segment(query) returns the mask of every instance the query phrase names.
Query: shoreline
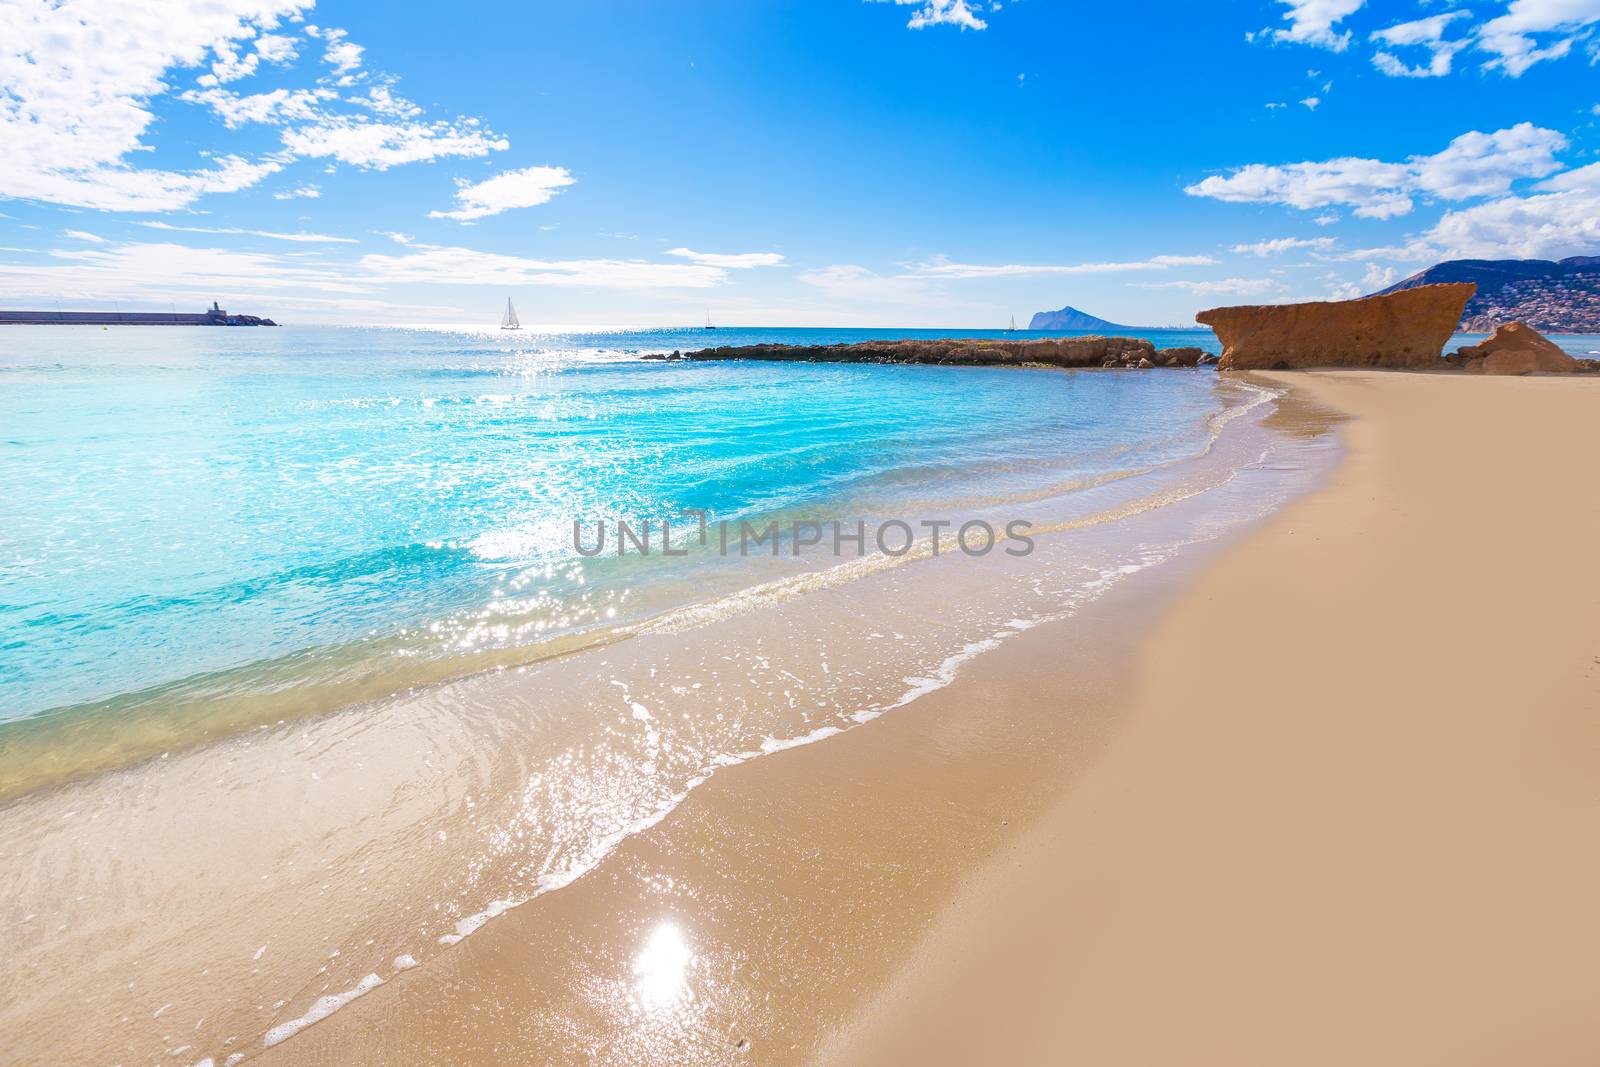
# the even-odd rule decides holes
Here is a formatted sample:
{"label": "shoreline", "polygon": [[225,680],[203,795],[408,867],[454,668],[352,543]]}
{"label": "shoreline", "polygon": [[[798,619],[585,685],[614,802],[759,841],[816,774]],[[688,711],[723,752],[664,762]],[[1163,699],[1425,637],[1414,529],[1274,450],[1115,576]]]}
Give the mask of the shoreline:
{"label": "shoreline", "polygon": [[[1114,732],[1138,639],[1222,545],[1205,539],[1117,583],[1073,616],[1027,628],[987,648],[901,709],[818,744],[801,744],[719,770],[651,826],[622,840],[586,877],[520,906],[495,910],[486,925],[429,965],[399,975],[266,1053],[265,1063],[341,1062],[362,1054],[383,1060],[420,1056],[463,1063],[500,1062],[509,1054],[545,1062],[727,1062],[804,1063],[868,992],[889,981],[966,877],[1035,817]],[[1324,464],[1328,413],[1296,397],[1278,407],[1276,432],[1311,438],[1309,451],[1283,452],[1279,461]],[[1296,474],[1268,465],[1240,471],[1259,487]]]}
{"label": "shoreline", "polygon": [[[448,1041],[493,1060],[488,1041],[548,1058],[562,1050],[629,1038],[639,946],[668,909],[696,962],[692,1002],[705,1012],[686,1032],[697,1042],[718,1028],[741,1028],[763,1047],[814,1048],[817,1003],[836,1021],[852,1009],[851,988],[885,979],[847,949],[868,940],[882,961],[909,949],[953,882],[1051,791],[1056,769],[1091,743],[1117,661],[1143,617],[1134,588],[1165,588],[1216,536],[1252,521],[1310,475],[1258,458],[1307,454],[1302,444],[1266,427],[1285,412],[1254,401],[1214,417],[1221,436],[1196,459],[1142,489],[1135,478],[1084,491],[1032,557],[941,557],[783,596],[534,669],[485,675],[324,719],[281,723],[208,749],[179,753],[3,807],[12,853],[50,875],[18,879],[10,910],[22,935],[8,972],[29,995],[0,1010],[0,1023],[84,1056],[189,1048],[220,1063],[240,1053],[299,1061],[351,1039],[372,1046],[371,1018],[384,1019],[397,1059],[433,1041],[439,1059],[459,1058]],[[969,678],[998,676],[1004,693],[976,716],[963,706]],[[52,994],[48,973],[71,973],[90,996],[72,1005]],[[738,962],[763,955],[788,975],[779,985]],[[1011,649],[1048,647],[1070,644],[1072,665]],[[488,1003],[520,1022],[515,1033],[484,1023]],[[797,870],[791,846],[812,832],[811,863]],[[1060,717],[1042,695],[1053,690],[1082,710]],[[903,740],[858,747],[831,734]],[[831,941],[844,956],[819,957],[810,947]],[[92,899],[77,893],[84,877],[98,885]],[[786,932],[758,923],[782,914]]]}
{"label": "shoreline", "polygon": [[1587,994],[1600,933],[1587,892],[1600,873],[1592,832],[1600,817],[1600,732],[1595,719],[1600,633],[1594,609],[1600,573],[1582,553],[1600,531],[1600,514],[1585,497],[1583,468],[1600,442],[1591,414],[1600,382],[1325,372],[1279,377],[1357,418],[1346,430],[1349,453],[1328,487],[1291,505],[1208,568],[1149,637],[1125,725],[1073,791],[963,889],[909,962],[824,1049],[822,1062],[1367,1063],[1580,1062],[1600,1044],[1600,1029]]}

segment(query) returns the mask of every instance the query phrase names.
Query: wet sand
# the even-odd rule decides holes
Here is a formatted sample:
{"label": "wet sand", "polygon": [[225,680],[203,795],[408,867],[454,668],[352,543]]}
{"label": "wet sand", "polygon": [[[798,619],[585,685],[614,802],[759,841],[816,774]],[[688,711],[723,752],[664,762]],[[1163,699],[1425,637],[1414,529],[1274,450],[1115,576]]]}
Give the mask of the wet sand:
{"label": "wet sand", "polygon": [[[833,1035],[900,972],[959,895],[964,881],[992,861],[1094,766],[1101,748],[1117,734],[1137,650],[1164,610],[1219,547],[1204,543],[1121,581],[1069,618],[1029,628],[965,663],[953,682],[846,734],[720,770],[655,825],[622,841],[595,869],[571,885],[505,912],[450,951],[387,982],[260,1057],[261,1063],[433,1063],[802,1064],[814,1061]],[[1259,498],[1268,484],[1306,481],[1305,462],[1319,469],[1331,458],[1327,436],[1280,453],[1290,466],[1247,466],[1236,478],[1241,499]],[[1296,399],[1279,406],[1278,428],[1318,436],[1327,412]],[[863,599],[858,615],[883,619],[883,605]],[[955,591],[932,574],[918,588]],[[1175,515],[1163,521],[1185,527],[1196,520]],[[727,639],[751,641],[747,626]]]}
{"label": "wet sand", "polygon": [[1041,819],[964,885],[909,962],[817,1056],[825,1063],[1386,1064],[1586,1063],[1600,1050],[1595,962],[1600,959],[1600,845],[1600,506],[1592,466],[1600,452],[1600,381],[1320,372],[1277,378],[1357,417],[1347,428],[1349,455],[1328,488],[1293,505],[1207,570],[1147,640],[1129,712],[1083,773]]}

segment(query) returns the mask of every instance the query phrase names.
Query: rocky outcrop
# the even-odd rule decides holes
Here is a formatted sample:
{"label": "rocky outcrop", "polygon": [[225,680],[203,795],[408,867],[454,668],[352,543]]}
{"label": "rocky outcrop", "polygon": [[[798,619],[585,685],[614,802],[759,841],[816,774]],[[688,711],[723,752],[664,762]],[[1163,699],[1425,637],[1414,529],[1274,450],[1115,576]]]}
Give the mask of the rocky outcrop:
{"label": "rocky outcrop", "polygon": [[1492,336],[1477,345],[1462,347],[1446,359],[1451,363],[1458,365],[1469,372],[1496,375],[1519,375],[1529,373],[1572,373],[1580,370],[1580,362],[1523,322],[1512,322],[1498,327]]}
{"label": "rocky outcrop", "polygon": [[705,361],[738,360],[853,363],[1038,366],[1072,368],[1191,367],[1199,365],[1206,354],[1200,348],[1174,348],[1158,350],[1148,340],[1123,337],[1083,336],[1079,337],[1025,340],[945,339],[892,340],[818,346],[771,344],[720,347],[696,351],[645,355],[644,359]]}
{"label": "rocky outcrop", "polygon": [[1223,346],[1221,369],[1295,369],[1321,367],[1433,368],[1441,366],[1442,350],[1460,320],[1463,307],[1476,288],[1470,282],[1422,286],[1390,294],[1345,301],[1228,307],[1200,311],[1196,321],[1212,326]]}

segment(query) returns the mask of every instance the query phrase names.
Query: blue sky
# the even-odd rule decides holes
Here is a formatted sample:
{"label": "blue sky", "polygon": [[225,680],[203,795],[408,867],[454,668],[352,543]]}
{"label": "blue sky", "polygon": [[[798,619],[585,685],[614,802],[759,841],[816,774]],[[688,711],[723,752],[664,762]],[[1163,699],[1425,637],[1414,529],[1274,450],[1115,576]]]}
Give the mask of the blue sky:
{"label": "blue sky", "polygon": [[294,322],[492,322],[509,294],[529,324],[694,323],[708,311],[721,323],[988,326],[1067,303],[1127,324],[1175,324],[1214,304],[1346,297],[1373,290],[1442,258],[1600,255],[1600,0],[1364,3],[1360,0],[1248,0],[1092,5],[1036,0],[739,0],[433,5],[247,0],[5,0],[0,26],[0,306],[190,307],[209,301]]}

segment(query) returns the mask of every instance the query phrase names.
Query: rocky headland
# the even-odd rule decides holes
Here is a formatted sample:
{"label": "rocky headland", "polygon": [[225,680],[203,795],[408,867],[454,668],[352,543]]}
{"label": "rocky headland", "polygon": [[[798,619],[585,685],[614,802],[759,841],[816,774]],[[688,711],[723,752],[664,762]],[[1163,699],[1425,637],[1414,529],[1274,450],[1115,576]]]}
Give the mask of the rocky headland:
{"label": "rocky headland", "polygon": [[704,361],[739,360],[851,363],[965,365],[972,366],[1005,365],[1068,368],[1176,368],[1200,366],[1216,362],[1216,357],[1197,347],[1157,349],[1149,340],[1125,337],[1083,336],[1065,338],[1009,340],[958,338],[889,340],[819,346],[772,344],[719,347],[695,351],[645,355],[644,359]]}
{"label": "rocky headland", "polygon": [[1274,305],[1252,305],[1209,309],[1196,314],[1196,321],[1212,327],[1223,345],[1221,369],[1299,369],[1317,367],[1439,368],[1444,345],[1456,330],[1464,306],[1476,288],[1469,282],[1418,287],[1394,293],[1351,300]]}
{"label": "rocky headland", "polygon": [[1465,307],[1461,330],[1487,333],[1503,322],[1519,321],[1546,332],[1579,333],[1600,333],[1600,256],[1576,256],[1557,261],[1535,260],[1457,260],[1442,262],[1403,280],[1376,295],[1444,282],[1474,282],[1478,288]]}

